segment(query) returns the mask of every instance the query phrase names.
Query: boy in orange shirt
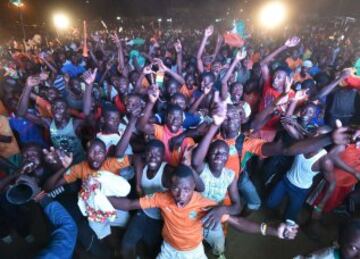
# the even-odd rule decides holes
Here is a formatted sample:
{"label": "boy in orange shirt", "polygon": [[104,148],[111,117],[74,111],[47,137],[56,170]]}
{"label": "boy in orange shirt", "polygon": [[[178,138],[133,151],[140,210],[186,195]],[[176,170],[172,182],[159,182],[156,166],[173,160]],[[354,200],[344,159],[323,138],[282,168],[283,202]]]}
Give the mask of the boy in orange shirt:
{"label": "boy in orange shirt", "polygon": [[150,124],[149,121],[153,109],[156,102],[159,97],[160,90],[156,85],[149,93],[149,100],[145,107],[143,114],[144,114],[139,120],[137,128],[143,132],[148,135],[153,135],[155,139],[161,140],[165,146],[165,159],[168,164],[172,166],[176,166],[180,164],[183,154],[186,149],[194,144],[193,139],[189,138],[185,138],[180,147],[176,150],[171,151],[169,144],[170,139],[181,134],[183,131],[182,127],[184,120],[184,113],[181,108],[175,105],[168,108],[165,121],[165,125]]}
{"label": "boy in orange shirt", "polygon": [[[123,198],[108,197],[109,200],[116,209],[126,210],[130,210],[152,208],[159,208],[164,221],[164,225],[162,231],[162,235],[164,240],[159,255],[155,258],[160,259],[177,258],[190,259],[207,259],[202,242],[203,238],[203,224],[209,224],[203,217],[206,213],[207,208],[216,206],[216,202],[205,198],[199,193],[195,191],[195,181],[192,169],[184,165],[181,165],[176,168],[171,178],[170,190],[167,192],[157,193],[134,200]],[[232,217],[227,215],[223,215],[221,220],[228,220],[231,225],[237,230],[252,233],[256,233],[267,234],[281,238],[285,238],[293,239],[297,233],[296,229],[289,231],[283,223],[277,228],[268,227],[265,223],[259,224],[250,221],[246,219]]]}
{"label": "boy in orange shirt", "polygon": [[107,158],[107,154],[106,145],[100,139],[95,139],[90,142],[86,155],[87,159],[77,164],[70,167],[73,158],[68,157],[64,158],[60,158],[63,165],[63,168],[58,171],[48,179],[45,185],[45,190],[51,190],[62,185],[74,182],[79,179],[84,181],[88,177],[102,170],[111,172],[118,175],[120,169],[130,166],[132,162],[132,156],[124,156],[127,147],[133,131],[134,131],[137,119],[136,117],[132,117],[122,137],[116,146],[115,153],[115,157]]}

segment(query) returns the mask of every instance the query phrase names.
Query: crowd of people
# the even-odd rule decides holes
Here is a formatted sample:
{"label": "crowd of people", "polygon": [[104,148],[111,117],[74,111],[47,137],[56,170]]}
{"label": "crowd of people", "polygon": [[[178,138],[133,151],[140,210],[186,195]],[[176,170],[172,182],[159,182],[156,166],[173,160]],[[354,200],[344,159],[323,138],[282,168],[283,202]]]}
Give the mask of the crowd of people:
{"label": "crowd of people", "polygon": [[[360,254],[360,222],[355,217],[359,200],[356,186],[360,177],[360,129],[356,126],[360,120],[359,98],[360,80],[360,55],[359,32],[348,30],[341,31],[315,24],[285,31],[282,36],[270,37],[250,32],[240,35],[221,33],[213,25],[201,30],[178,30],[161,31],[154,27],[113,30],[82,31],[51,40],[37,35],[27,42],[11,41],[2,46],[0,56],[0,239],[8,245],[12,245],[14,231],[30,244],[35,241],[31,230],[32,220],[22,208],[31,202],[38,202],[53,229],[47,247],[37,253],[40,258],[72,258],[76,250],[82,249],[93,256],[112,257],[114,253],[105,241],[112,233],[112,228],[119,227],[125,232],[118,244],[122,258],[168,258],[191,259],[206,258],[203,241],[209,245],[209,252],[219,258],[225,258],[228,227],[240,232],[273,236],[283,239],[295,239],[301,222],[309,224],[314,235],[322,217],[340,207],[350,218],[339,234],[339,245],[315,253],[312,258],[358,258]],[[277,225],[249,220],[247,216],[261,209],[267,212],[269,220],[281,222]],[[301,211],[309,211],[309,216],[303,219]],[[287,201],[283,213],[283,201],[286,197]]]}

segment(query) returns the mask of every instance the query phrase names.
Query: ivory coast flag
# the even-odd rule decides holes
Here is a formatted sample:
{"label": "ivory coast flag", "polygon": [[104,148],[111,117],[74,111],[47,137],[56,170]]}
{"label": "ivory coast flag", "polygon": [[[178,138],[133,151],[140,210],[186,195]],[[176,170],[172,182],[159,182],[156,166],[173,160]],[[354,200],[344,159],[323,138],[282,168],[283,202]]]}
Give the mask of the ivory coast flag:
{"label": "ivory coast flag", "polygon": [[230,46],[239,48],[243,46],[247,37],[246,32],[246,27],[244,21],[240,20],[238,20],[234,22],[232,31],[228,32],[227,32],[223,35],[225,43],[229,45]]}

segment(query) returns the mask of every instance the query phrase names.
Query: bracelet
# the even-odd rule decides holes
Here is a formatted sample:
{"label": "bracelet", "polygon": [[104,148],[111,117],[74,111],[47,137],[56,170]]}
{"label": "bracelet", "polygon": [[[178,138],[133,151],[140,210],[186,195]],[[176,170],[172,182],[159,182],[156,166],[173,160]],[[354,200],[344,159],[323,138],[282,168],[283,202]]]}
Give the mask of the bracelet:
{"label": "bracelet", "polygon": [[260,231],[263,236],[266,236],[267,226],[267,224],[265,223],[261,223],[260,227]]}
{"label": "bracelet", "polygon": [[38,202],[40,198],[44,196],[46,194],[45,191],[42,191],[40,192],[33,197],[33,201],[34,199],[37,203]]}
{"label": "bracelet", "polygon": [[321,213],[322,212],[322,208],[318,207],[319,206],[314,206],[314,210],[317,212]]}

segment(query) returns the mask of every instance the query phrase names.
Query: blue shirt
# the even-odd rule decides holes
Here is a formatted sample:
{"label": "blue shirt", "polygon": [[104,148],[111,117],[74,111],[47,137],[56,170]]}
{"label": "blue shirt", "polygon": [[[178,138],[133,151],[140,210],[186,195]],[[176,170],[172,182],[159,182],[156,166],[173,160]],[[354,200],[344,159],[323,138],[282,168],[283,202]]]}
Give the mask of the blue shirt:
{"label": "blue shirt", "polygon": [[85,72],[85,68],[83,66],[79,65],[75,65],[70,62],[69,63],[65,63],[61,69],[62,73],[68,73],[71,78],[75,78],[80,75],[84,73]]}
{"label": "blue shirt", "polygon": [[30,121],[26,119],[21,117],[17,117],[13,115],[9,117],[9,122],[11,129],[17,133],[20,141],[22,145],[27,143],[32,142],[36,143],[44,147],[48,147],[47,146],[42,135],[42,133],[40,127]]}
{"label": "blue shirt", "polygon": [[50,222],[53,225],[54,229],[51,234],[50,244],[38,254],[36,258],[49,259],[59,258],[66,259],[71,259],[76,244],[77,234],[77,226],[72,218],[61,204],[55,201],[51,201],[50,203],[45,206],[44,211]]}

